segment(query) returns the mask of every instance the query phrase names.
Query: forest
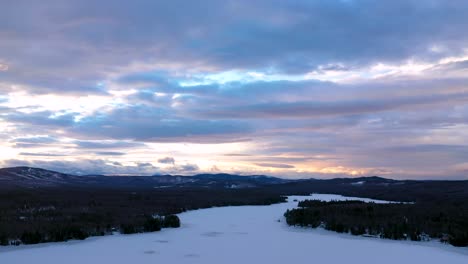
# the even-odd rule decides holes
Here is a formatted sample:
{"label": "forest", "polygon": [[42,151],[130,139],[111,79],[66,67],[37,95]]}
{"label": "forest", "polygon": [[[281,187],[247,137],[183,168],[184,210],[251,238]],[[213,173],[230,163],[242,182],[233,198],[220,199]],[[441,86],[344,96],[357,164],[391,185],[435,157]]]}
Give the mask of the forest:
{"label": "forest", "polygon": [[[89,236],[99,236],[119,232],[124,234],[157,231],[161,228],[179,226],[181,221],[176,221],[173,215],[189,210],[222,206],[251,205],[267,205],[284,202],[287,195],[308,195],[312,193],[327,193],[358,197],[409,202],[405,204],[362,204],[361,202],[333,203],[302,202],[297,209],[287,212],[288,224],[305,226],[321,226],[334,231],[377,236],[394,239],[404,239],[423,240],[430,236],[458,246],[467,245],[468,181],[399,181],[375,177],[333,179],[329,180],[318,180],[314,179],[291,181],[260,182],[256,187],[228,188],[224,186],[246,186],[246,181],[251,184],[252,178],[235,177],[235,183],[217,175],[201,183],[217,182],[213,185],[177,185],[165,188],[154,188],[155,184],[149,184],[145,177],[112,177],[101,176],[106,180],[104,184],[69,185],[49,186],[38,180],[31,184],[21,186],[0,184],[0,244],[4,245],[37,243],[75,239],[84,239]],[[123,178],[124,184],[111,184],[115,181],[121,182]],[[22,182],[14,177],[13,183]],[[50,178],[46,172],[45,183]],[[166,180],[179,179],[168,176]],[[357,186],[354,182],[366,182]],[[255,177],[255,181],[266,179]],[[4,175],[4,181],[9,177]]]}
{"label": "forest", "polygon": [[326,202],[315,200],[306,200],[298,203],[298,208],[287,211],[284,215],[288,224],[296,226],[317,228],[322,227],[328,230],[340,233],[349,233],[353,235],[362,235],[378,237],[387,239],[420,241],[434,238],[458,247],[468,246],[468,206],[465,202],[457,201],[432,201],[413,203],[391,203],[387,204],[367,203],[360,201],[334,201]]}
{"label": "forest", "polygon": [[180,220],[175,214],[190,210],[217,206],[240,205],[266,205],[285,201],[284,197],[274,194],[260,193],[255,190],[207,190],[200,188],[148,189],[134,188],[40,188],[36,189],[21,189],[3,190],[0,194],[0,245],[13,245],[65,241],[73,239],[81,240],[91,236],[100,236],[119,232],[123,234],[158,231],[162,228],[175,228],[180,226]]}

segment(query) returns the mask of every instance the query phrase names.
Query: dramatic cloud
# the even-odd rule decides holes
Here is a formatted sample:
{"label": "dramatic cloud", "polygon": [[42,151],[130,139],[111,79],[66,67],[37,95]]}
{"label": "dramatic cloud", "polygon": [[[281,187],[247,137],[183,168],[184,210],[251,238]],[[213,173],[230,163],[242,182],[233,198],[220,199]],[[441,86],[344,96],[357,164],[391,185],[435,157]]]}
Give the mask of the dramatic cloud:
{"label": "dramatic cloud", "polygon": [[294,168],[294,166],[292,165],[276,163],[256,163],[255,165],[262,167],[277,168],[281,168],[285,169]]}
{"label": "dramatic cloud", "polygon": [[394,1],[381,3],[372,1],[275,1],[238,1],[226,3],[211,0],[194,3],[183,1],[98,1],[49,1],[35,3],[20,1],[4,6],[0,12],[0,33],[3,40],[0,46],[2,65],[8,65],[8,71],[4,71],[4,81],[17,83],[28,87],[35,92],[54,92],[103,93],[99,83],[113,75],[108,72],[114,72],[136,61],[145,64],[159,64],[158,70],[170,70],[174,68],[187,72],[208,69],[271,69],[288,72],[306,72],[317,68],[321,65],[346,65],[342,66],[325,66],[319,69],[338,70],[381,62],[399,62],[412,58],[428,60],[457,55],[464,52],[467,36],[462,33],[467,25],[465,13],[468,7],[466,1]]}
{"label": "dramatic cloud", "polygon": [[19,155],[26,156],[34,156],[51,157],[56,157],[65,156],[61,154],[44,153],[38,153],[24,152],[20,152]]}
{"label": "dramatic cloud", "polygon": [[106,151],[102,151],[100,152],[96,152],[96,155],[103,156],[121,156],[126,154],[124,152],[120,152]]}
{"label": "dramatic cloud", "polygon": [[[108,113],[100,115],[87,117],[78,122],[71,128],[71,132],[76,134],[103,138],[124,139],[133,139],[141,141],[185,141],[189,142],[204,141],[204,137],[215,137],[220,136],[220,141],[224,141],[221,136],[228,135],[234,135],[249,132],[250,128],[244,122],[236,121],[189,119],[182,117],[174,116],[165,109],[145,106],[133,106],[131,107],[118,108]],[[228,139],[229,142],[234,139]]]}
{"label": "dramatic cloud", "polygon": [[158,159],[158,163],[166,164],[170,164],[174,165],[175,163],[175,159],[172,157],[166,157],[164,158]]}
{"label": "dramatic cloud", "polygon": [[41,147],[53,144],[59,143],[60,142],[56,139],[52,137],[46,136],[36,136],[36,137],[16,138],[10,142],[14,143],[14,146],[18,148],[28,148]]}
{"label": "dramatic cloud", "polygon": [[194,164],[185,164],[177,167],[177,171],[182,173],[187,172],[192,173],[199,170],[199,169],[198,165]]}
{"label": "dramatic cloud", "polygon": [[78,148],[91,149],[118,149],[131,148],[140,147],[144,145],[145,144],[135,142],[121,141],[88,141],[76,140],[71,143],[75,144]]}
{"label": "dramatic cloud", "polygon": [[320,177],[376,175],[400,178],[467,178],[466,143],[468,139],[468,47],[468,2],[435,0],[428,1],[408,0],[384,1],[351,0],[245,1],[159,1],[147,0],[125,1],[56,0],[36,1],[17,0],[0,8],[0,166],[8,166],[21,164],[78,173],[120,174],[191,173],[216,171],[246,174],[270,174],[287,177]]}
{"label": "dramatic cloud", "polygon": [[368,100],[342,101],[326,102],[314,101],[278,102],[273,102],[258,104],[247,104],[240,107],[235,107],[216,109],[205,109],[203,115],[212,117],[225,118],[279,118],[312,117],[350,115],[372,113],[381,112],[406,107],[435,104],[445,102],[458,101],[461,103],[468,101],[468,94],[462,93],[432,96],[407,97],[379,100]]}
{"label": "dramatic cloud", "polygon": [[7,71],[9,68],[9,66],[5,64],[0,63],[0,71]]}

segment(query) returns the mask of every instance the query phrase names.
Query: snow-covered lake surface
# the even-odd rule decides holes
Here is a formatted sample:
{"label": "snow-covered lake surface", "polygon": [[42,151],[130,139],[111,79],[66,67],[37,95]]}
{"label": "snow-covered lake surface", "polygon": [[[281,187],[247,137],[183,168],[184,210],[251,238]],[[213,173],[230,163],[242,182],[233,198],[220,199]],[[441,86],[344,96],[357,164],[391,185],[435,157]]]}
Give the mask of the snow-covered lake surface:
{"label": "snow-covered lake surface", "polygon": [[[183,227],[176,229],[165,229],[160,232],[130,235],[116,235],[62,243],[54,243],[30,246],[10,247],[0,248],[0,263],[20,264],[25,263],[45,263],[49,264],[62,263],[70,264],[97,263],[136,263],[140,264],[151,263],[201,263],[205,264],[234,263],[375,263],[383,264],[388,263],[437,263],[464,264],[468,263],[468,248],[456,248],[436,242],[420,242],[398,241],[359,237],[329,232],[324,230],[289,227],[284,221],[283,214],[286,210],[298,206],[293,200],[315,199],[328,200],[341,200],[350,198],[336,195],[315,194],[311,196],[291,196],[288,203],[266,206],[221,207],[192,211],[180,214]],[[352,198],[367,201],[373,201],[369,199]]]}

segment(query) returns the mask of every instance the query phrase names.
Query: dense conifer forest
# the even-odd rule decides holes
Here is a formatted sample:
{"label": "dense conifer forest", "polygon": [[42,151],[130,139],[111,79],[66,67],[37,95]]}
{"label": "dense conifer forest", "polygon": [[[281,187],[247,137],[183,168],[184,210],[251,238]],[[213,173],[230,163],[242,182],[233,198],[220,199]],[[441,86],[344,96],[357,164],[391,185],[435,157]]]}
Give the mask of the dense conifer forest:
{"label": "dense conifer forest", "polygon": [[294,225],[313,228],[322,227],[328,230],[356,235],[367,235],[389,239],[418,241],[433,238],[439,239],[452,245],[463,247],[468,246],[468,205],[463,202],[438,202],[434,201],[417,203],[393,203],[387,204],[367,203],[360,201],[336,201],[326,202],[315,200],[307,200],[298,203],[298,208],[289,210],[285,214],[286,220],[289,225]]}
{"label": "dense conifer forest", "polygon": [[308,195],[312,193],[327,193],[394,201],[411,202],[404,204],[364,204],[360,202],[332,203],[303,202],[298,209],[290,211],[286,214],[289,224],[315,227],[321,225],[330,230],[378,236],[385,238],[423,240],[430,236],[458,246],[467,246],[468,181],[400,181],[375,177],[348,178],[325,180],[310,179],[306,180],[286,180],[262,176],[245,176],[222,174],[212,175],[208,174],[191,177],[179,176],[130,177],[108,176],[85,177],[62,174],[41,169],[25,168],[0,169],[0,213],[0,245],[27,244],[74,239],[84,239],[89,236],[98,236],[119,232],[125,234],[157,231],[163,228],[180,226],[180,220],[174,215],[189,210],[219,206],[250,205],[268,205],[285,201],[286,195]]}
{"label": "dense conifer forest", "polygon": [[84,239],[90,236],[100,236],[118,232],[125,234],[159,231],[163,228],[175,228],[180,226],[180,220],[175,214],[190,210],[217,206],[240,205],[267,205],[285,201],[285,198],[276,194],[261,193],[255,190],[207,190],[199,188],[150,189],[92,188],[41,188],[37,189],[13,189],[0,191],[0,245],[37,244],[35,243],[64,241],[74,239]]}

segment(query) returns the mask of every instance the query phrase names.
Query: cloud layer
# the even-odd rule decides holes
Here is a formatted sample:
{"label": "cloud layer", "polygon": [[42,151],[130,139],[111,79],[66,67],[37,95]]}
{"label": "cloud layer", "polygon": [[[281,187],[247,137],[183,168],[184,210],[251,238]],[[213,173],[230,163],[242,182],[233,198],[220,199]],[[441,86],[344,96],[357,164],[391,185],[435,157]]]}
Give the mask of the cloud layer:
{"label": "cloud layer", "polygon": [[26,1],[18,0],[0,9],[0,165],[8,166],[24,164],[80,173],[119,173],[123,174],[190,173],[217,171],[237,173],[262,173],[288,177],[320,177],[378,175],[399,178],[467,178],[468,85],[468,3],[464,1],[367,1],[363,0],[309,1],[144,1]]}

